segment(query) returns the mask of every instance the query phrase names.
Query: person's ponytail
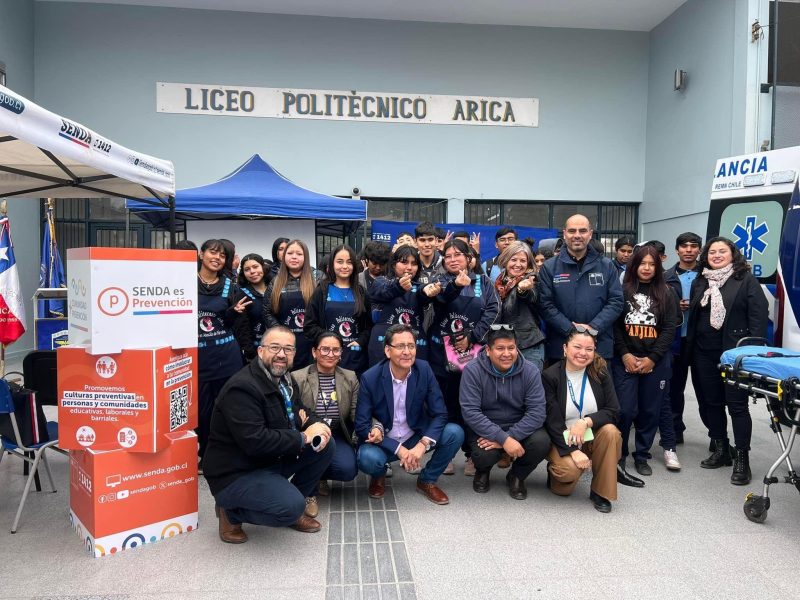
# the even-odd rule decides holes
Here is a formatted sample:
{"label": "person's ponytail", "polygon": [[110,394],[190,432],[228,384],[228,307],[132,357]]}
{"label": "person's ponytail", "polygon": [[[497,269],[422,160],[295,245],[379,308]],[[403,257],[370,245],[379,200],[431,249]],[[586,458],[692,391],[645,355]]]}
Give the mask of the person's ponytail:
{"label": "person's ponytail", "polygon": [[589,375],[595,382],[600,383],[602,378],[608,374],[608,369],[606,361],[602,356],[596,353],[593,361],[587,368],[587,372]]}

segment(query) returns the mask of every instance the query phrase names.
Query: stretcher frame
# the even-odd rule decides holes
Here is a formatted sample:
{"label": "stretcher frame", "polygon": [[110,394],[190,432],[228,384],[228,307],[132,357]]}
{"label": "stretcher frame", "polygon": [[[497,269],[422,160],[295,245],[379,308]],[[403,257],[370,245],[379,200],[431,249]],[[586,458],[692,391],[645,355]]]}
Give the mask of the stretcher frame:
{"label": "stretcher frame", "polygon": [[[753,404],[761,397],[765,400],[770,419],[770,428],[776,436],[782,453],[770,467],[763,479],[762,496],[751,492],[747,494],[743,507],[744,513],[749,520],[758,523],[764,523],[770,507],[769,486],[782,481],[774,474],[784,462],[789,473],[783,476],[783,482],[794,486],[800,493],[800,477],[794,467],[790,457],[800,425],[800,378],[794,376],[780,379],[742,368],[742,355],[735,365],[723,364],[718,365],[726,385],[746,391]],[[782,424],[789,428],[788,441],[784,436]]]}

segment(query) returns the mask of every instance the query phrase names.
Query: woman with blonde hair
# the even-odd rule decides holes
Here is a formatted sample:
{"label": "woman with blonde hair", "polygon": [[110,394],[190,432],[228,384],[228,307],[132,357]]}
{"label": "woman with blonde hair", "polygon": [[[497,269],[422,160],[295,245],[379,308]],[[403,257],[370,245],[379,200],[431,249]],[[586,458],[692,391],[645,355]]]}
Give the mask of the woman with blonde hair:
{"label": "woman with blonde hair", "polygon": [[529,245],[522,241],[514,241],[504,249],[498,260],[501,271],[495,282],[495,286],[500,304],[500,311],[497,322],[513,325],[517,340],[517,345],[524,358],[535,364],[540,371],[543,369],[545,337],[539,326],[540,321],[536,306],[537,299],[536,282],[536,270],[533,255]]}

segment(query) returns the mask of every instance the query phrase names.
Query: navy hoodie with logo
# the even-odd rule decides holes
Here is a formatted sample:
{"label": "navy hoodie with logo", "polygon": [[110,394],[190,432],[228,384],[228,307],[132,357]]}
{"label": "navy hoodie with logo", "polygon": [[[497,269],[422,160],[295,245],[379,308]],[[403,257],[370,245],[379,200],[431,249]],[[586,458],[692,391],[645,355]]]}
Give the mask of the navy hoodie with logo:
{"label": "navy hoodie with logo", "polygon": [[547,324],[546,356],[551,359],[560,359],[563,355],[563,345],[573,322],[586,324],[598,331],[597,352],[606,359],[611,359],[614,350],[613,325],[624,308],[623,294],[617,269],[611,261],[600,254],[590,246],[582,263],[576,262],[569,254],[566,247],[562,247],[559,254],[545,261],[539,273],[539,313]]}

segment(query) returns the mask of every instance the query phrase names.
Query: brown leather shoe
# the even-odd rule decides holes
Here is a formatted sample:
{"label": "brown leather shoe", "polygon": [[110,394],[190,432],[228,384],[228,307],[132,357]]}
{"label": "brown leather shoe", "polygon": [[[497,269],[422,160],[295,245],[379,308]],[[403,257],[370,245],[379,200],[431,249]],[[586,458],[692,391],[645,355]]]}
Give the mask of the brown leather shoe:
{"label": "brown leather shoe", "polygon": [[449,503],[449,498],[435,483],[424,483],[418,480],[416,486],[416,490],[432,502],[439,505],[445,505]]}
{"label": "brown leather shoe", "polygon": [[304,513],[307,517],[316,518],[319,513],[319,509],[317,501],[316,496],[312,497],[306,497],[306,505]]}
{"label": "brown leather shoe", "polygon": [[229,521],[224,508],[215,505],[215,512],[219,520],[219,537],[224,542],[234,544],[241,544],[247,542],[248,538],[246,534],[243,530],[241,524],[233,524]]}
{"label": "brown leather shoe", "polygon": [[330,496],[331,492],[330,483],[329,485],[328,481],[323,479],[324,480],[320,480],[318,488],[318,495],[325,497]]}
{"label": "brown leather shoe", "polygon": [[371,478],[370,483],[368,489],[368,496],[374,499],[379,499],[384,497],[385,491],[385,476]]}
{"label": "brown leather shoe", "polygon": [[292,525],[290,527],[298,531],[306,533],[314,533],[320,531],[322,525],[317,520],[307,516],[304,514]]}

